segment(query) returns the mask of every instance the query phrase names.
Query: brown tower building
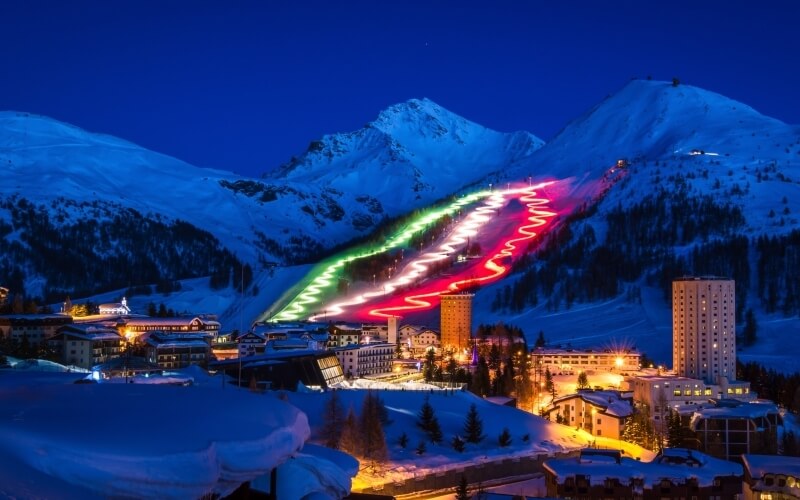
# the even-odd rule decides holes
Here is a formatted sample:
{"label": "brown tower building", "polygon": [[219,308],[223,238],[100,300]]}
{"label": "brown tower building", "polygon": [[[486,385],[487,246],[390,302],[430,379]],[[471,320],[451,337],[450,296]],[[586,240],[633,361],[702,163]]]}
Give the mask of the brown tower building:
{"label": "brown tower building", "polygon": [[444,294],[440,296],[441,302],[441,318],[440,322],[441,332],[441,344],[443,348],[469,349],[470,345],[471,335],[472,305],[473,294],[462,293],[460,294]]}

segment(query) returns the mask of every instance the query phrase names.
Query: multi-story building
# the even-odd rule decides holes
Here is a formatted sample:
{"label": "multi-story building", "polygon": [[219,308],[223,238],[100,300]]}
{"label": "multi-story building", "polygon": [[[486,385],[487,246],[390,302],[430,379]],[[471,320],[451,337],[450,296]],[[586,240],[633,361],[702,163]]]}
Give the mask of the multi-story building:
{"label": "multi-story building", "polygon": [[695,410],[691,416],[690,427],[697,437],[698,449],[710,455],[727,460],[739,459],[742,454],[778,454],[778,428],[783,422],[777,407],[773,403],[753,402],[745,402],[730,400],[719,400]]}
{"label": "multi-story building", "polygon": [[438,350],[441,344],[440,341],[440,335],[431,329],[425,328],[418,333],[412,336],[408,339],[412,355],[416,357],[422,357],[430,349]]}
{"label": "multi-story building", "polygon": [[161,368],[168,369],[184,368],[194,364],[206,366],[209,360],[211,349],[209,336],[204,333],[179,333],[153,332],[148,335],[145,345],[145,357],[148,362],[156,364]]}
{"label": "multi-story building", "polygon": [[675,448],[663,450],[652,462],[643,462],[622,456],[618,450],[594,449],[583,449],[578,457],[545,460],[543,467],[548,498],[638,498],[649,499],[668,498],[672,499],[683,498],[709,499],[738,498],[742,492],[742,465],[713,458],[693,450]]}
{"label": "multi-story building", "polygon": [[343,323],[339,323],[332,326],[330,333],[329,347],[342,347],[350,345],[356,345],[361,342],[362,332],[359,326],[351,325]]}
{"label": "multi-story building", "polygon": [[454,294],[444,294],[440,295],[441,302],[440,311],[441,316],[440,320],[441,342],[442,348],[447,349],[454,349],[458,350],[469,349],[471,345],[472,325],[472,304],[473,294],[465,293],[458,293]]}
{"label": "multi-story building", "polygon": [[716,277],[683,277],[673,281],[672,293],[673,321],[673,370],[680,376],[702,380],[710,384],[720,384],[722,377],[735,381],[736,371],[735,309],[735,283],[731,279]]}
{"label": "multi-story building", "polygon": [[17,314],[13,315],[6,315],[0,316],[0,337],[7,337],[19,343],[25,337],[31,345],[37,345],[53,337],[61,327],[73,323],[73,319],[70,315],[62,314]]}
{"label": "multi-story building", "polygon": [[120,355],[123,339],[115,329],[108,327],[85,324],[73,324],[60,327],[56,334],[48,340],[48,344],[59,354],[61,364],[73,365],[88,369],[116,358]]}
{"label": "multi-story building", "polygon": [[769,455],[745,454],[741,458],[744,466],[744,477],[743,496],[744,500],[759,500],[766,499],[779,500],[800,498],[800,458],[796,457]]}
{"label": "multi-story building", "polygon": [[588,390],[556,398],[545,411],[548,418],[572,427],[583,429],[595,436],[601,436],[619,440],[624,430],[625,419],[633,413],[632,400],[621,397],[620,393],[612,391],[594,391]]}
{"label": "multi-story building", "polygon": [[147,332],[182,333],[201,332],[205,332],[214,337],[218,334],[220,327],[220,323],[210,317],[202,315],[196,316],[184,316],[163,318],[157,317],[127,317],[121,320],[118,324],[118,331],[128,339],[137,337]]}
{"label": "multi-story building", "polygon": [[547,369],[553,374],[566,373],[570,374],[588,370],[605,371],[620,373],[637,372],[640,368],[640,353],[632,350],[617,351],[594,349],[582,349],[540,347],[535,349],[531,353],[531,359],[534,367],[543,372]]}
{"label": "multi-story building", "polygon": [[378,375],[387,374],[392,372],[392,363],[395,356],[396,344],[376,343],[374,344],[351,345],[334,349],[345,376],[349,378],[353,377],[357,378]]}

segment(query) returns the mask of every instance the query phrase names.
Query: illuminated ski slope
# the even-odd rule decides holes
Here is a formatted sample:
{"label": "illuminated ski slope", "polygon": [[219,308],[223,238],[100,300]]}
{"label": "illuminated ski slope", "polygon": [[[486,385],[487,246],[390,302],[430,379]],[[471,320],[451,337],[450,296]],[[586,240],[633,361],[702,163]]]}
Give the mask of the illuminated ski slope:
{"label": "illuminated ski slope", "polygon": [[[415,311],[434,307],[438,304],[440,295],[462,291],[497,280],[508,272],[513,259],[526,251],[527,243],[539,234],[538,229],[546,224],[557,213],[544,209],[550,200],[537,196],[534,188],[521,191],[519,199],[526,204],[527,210],[513,236],[505,240],[489,253],[490,257],[481,260],[476,270],[473,266],[466,272],[461,272],[456,278],[438,278],[422,292],[417,292],[403,297],[401,303],[396,305],[392,303],[383,304],[369,310],[369,315],[372,319],[403,315]],[[513,194],[507,191],[507,195]]]}
{"label": "illuminated ski slope", "polygon": [[310,282],[281,310],[270,321],[291,321],[304,319],[312,315],[312,309],[319,310],[324,294],[331,294],[335,289],[342,269],[346,263],[398,248],[404,248],[412,236],[422,231],[428,226],[446,215],[450,215],[465,207],[491,195],[491,190],[483,190],[463,197],[441,209],[430,211],[393,235],[387,242],[380,246],[366,248],[362,247],[336,257],[332,260],[313,270]]}
{"label": "illuminated ski slope", "polygon": [[[349,252],[323,265],[319,271],[312,271],[310,283],[273,317],[272,321],[289,321],[307,318],[311,320],[338,317],[351,319],[374,320],[383,317],[433,307],[438,303],[438,294],[451,292],[494,281],[507,273],[511,260],[524,251],[528,242],[538,234],[534,229],[543,226],[555,213],[546,209],[548,198],[537,196],[537,192],[554,182],[550,181],[533,186],[511,187],[505,190],[482,191],[463,198],[444,208],[425,215],[392,237],[383,246]],[[392,279],[363,286],[352,297],[336,298],[334,292],[343,267],[348,262],[405,246],[413,235],[440,218],[476,202],[481,202],[463,218],[443,241],[435,244],[434,248],[413,259]],[[449,276],[425,279],[430,266],[452,256],[467,245],[470,240],[480,243],[486,257],[459,263],[452,270],[453,274]],[[517,208],[510,206],[515,199]]]}

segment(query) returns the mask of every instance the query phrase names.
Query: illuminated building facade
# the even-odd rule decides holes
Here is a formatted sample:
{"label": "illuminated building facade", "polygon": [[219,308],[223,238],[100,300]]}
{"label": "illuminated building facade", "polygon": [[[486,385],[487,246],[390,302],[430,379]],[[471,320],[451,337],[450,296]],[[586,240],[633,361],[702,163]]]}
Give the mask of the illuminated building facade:
{"label": "illuminated building facade", "polygon": [[673,280],[673,369],[679,376],[702,380],[709,384],[724,384],[722,377],[726,380],[735,380],[736,367],[735,320],[735,282],[731,279],[715,277],[686,277]]}
{"label": "illuminated building facade", "polygon": [[441,344],[443,348],[467,349],[470,347],[472,314],[472,302],[474,294],[444,294],[440,296],[441,302]]}
{"label": "illuminated building facade", "polygon": [[640,368],[640,352],[630,350],[612,351],[614,350],[570,349],[540,347],[533,350],[531,355],[534,366],[543,371],[548,370],[553,374],[569,373],[570,374],[588,370],[597,371],[608,371],[618,373],[637,372]]}

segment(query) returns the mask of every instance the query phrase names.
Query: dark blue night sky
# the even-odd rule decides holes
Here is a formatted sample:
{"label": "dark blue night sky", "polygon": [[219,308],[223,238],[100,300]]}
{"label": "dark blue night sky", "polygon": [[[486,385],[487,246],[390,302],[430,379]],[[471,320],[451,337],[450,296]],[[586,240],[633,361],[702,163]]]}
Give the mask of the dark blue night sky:
{"label": "dark blue night sky", "polygon": [[109,133],[200,166],[212,166],[255,177],[304,151],[309,141],[328,133],[353,130],[372,120],[384,107],[415,97],[426,97],[467,118],[499,131],[527,130],[548,141],[558,130],[634,77],[669,80],[673,77],[744,102],[762,112],[790,123],[800,123],[799,2],[692,1],[632,2],[381,1],[359,2],[243,2],[111,1],[41,2],[20,0],[0,2],[0,108],[44,114],[94,131]]}

